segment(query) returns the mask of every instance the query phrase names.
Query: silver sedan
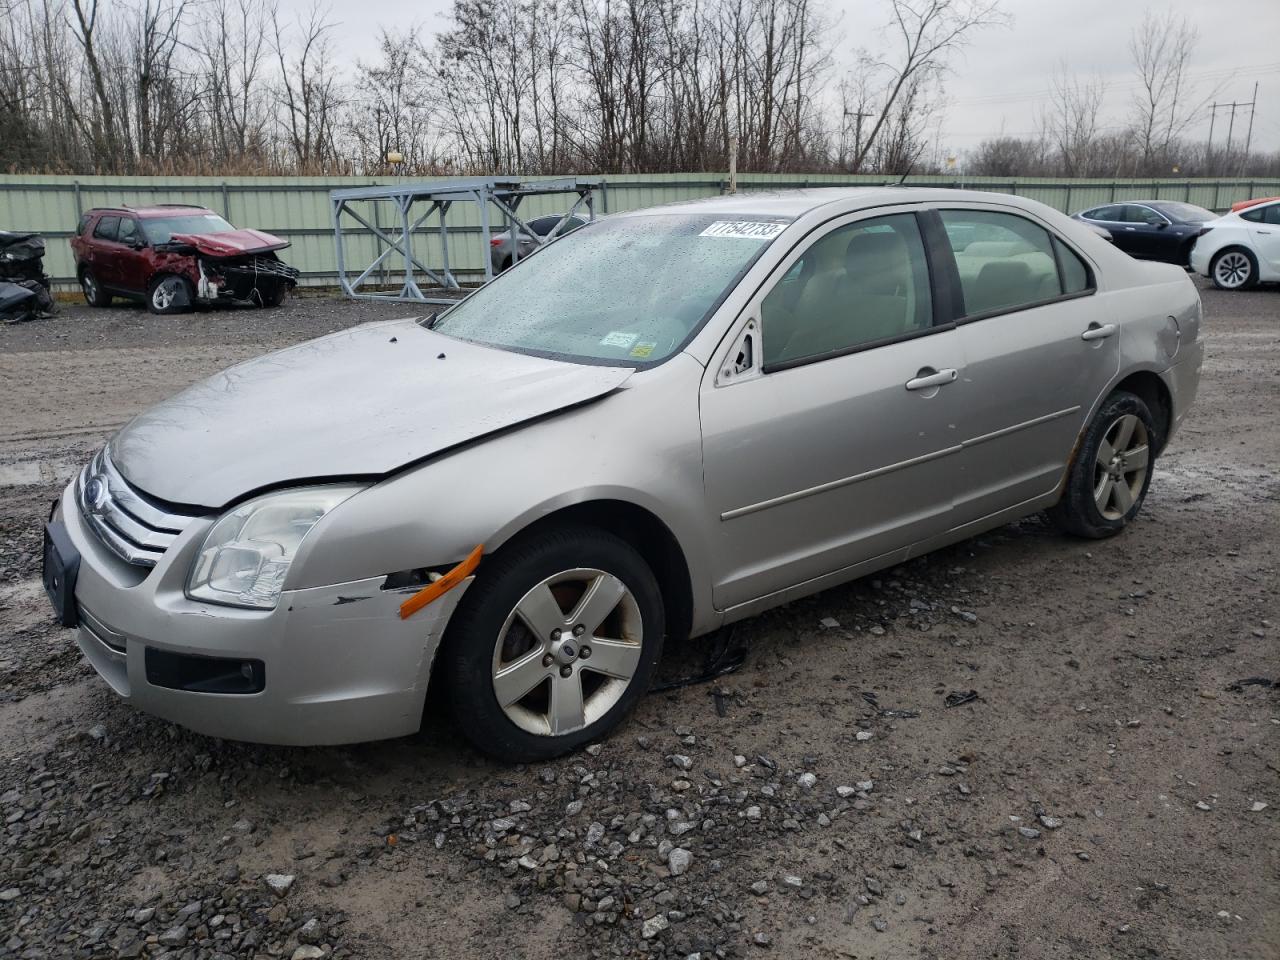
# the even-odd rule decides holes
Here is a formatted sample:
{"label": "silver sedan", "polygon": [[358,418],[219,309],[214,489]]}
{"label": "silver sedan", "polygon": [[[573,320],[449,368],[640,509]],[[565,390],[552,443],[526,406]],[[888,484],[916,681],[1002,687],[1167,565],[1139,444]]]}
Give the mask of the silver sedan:
{"label": "silver sedan", "polygon": [[429,686],[452,702],[461,730],[482,749],[510,761],[550,757],[602,736],[619,723],[651,684],[662,648],[1041,510],[1068,533],[1097,539],[1117,534],[1138,517],[1154,468],[1195,398],[1203,356],[1200,297],[1180,267],[1132,260],[1082,225],[1038,203],[1009,196],[945,190],[869,188],[732,196],[629,213],[583,226],[434,318],[361,326],[233,367],[141,415],[121,430],[64,492],[46,529],[45,583],[57,613],[111,689],[136,706],[213,736],[292,744],[346,743],[418,731]]}

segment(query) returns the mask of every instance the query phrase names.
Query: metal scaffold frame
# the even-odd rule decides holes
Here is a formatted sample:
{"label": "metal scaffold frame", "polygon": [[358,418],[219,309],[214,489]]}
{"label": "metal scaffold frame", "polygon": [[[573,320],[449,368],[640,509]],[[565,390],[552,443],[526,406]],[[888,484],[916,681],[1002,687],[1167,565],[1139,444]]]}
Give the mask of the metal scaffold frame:
{"label": "metal scaffold frame", "polygon": [[[588,220],[595,220],[594,192],[602,187],[602,181],[567,178],[523,181],[515,178],[480,178],[476,179],[336,189],[329,192],[339,285],[350,298],[433,303],[453,303],[457,296],[428,296],[419,285],[419,279],[430,281],[429,286],[452,294],[462,289],[451,266],[449,212],[456,203],[475,203],[480,224],[485,283],[494,277],[489,253],[492,237],[492,208],[496,208],[500,221],[513,236],[529,236],[540,246],[560,236],[563,225],[585,207]],[[556,226],[544,236],[535,233],[517,211],[526,196],[569,195],[575,199]],[[352,279],[347,273],[343,214],[357,222],[378,244],[377,256]],[[396,253],[403,257],[403,283],[398,290],[362,290],[364,286]],[[414,251],[414,237],[432,233],[439,239],[442,263],[438,266],[428,266]],[[352,203],[393,204],[397,226],[384,229],[376,212],[370,219],[352,207]],[[475,226],[454,227],[453,234],[475,232]],[[519,243],[512,243],[512,260],[520,259]]]}

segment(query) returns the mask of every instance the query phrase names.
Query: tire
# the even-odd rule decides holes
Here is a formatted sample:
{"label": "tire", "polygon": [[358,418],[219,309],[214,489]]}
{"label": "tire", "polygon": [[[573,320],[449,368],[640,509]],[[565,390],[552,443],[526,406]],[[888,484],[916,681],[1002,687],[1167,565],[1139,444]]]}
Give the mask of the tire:
{"label": "tire", "polygon": [[90,306],[100,308],[108,307],[113,299],[112,295],[104,291],[92,273],[87,269],[80,272],[80,283],[86,303]]}
{"label": "tire", "polygon": [[513,259],[509,256],[502,261],[499,272],[505,272],[513,266]]}
{"label": "tire", "polygon": [[[598,738],[619,724],[648,689],[661,656],[664,634],[664,605],[655,577],[639,553],[622,539],[593,527],[575,526],[541,533],[511,544],[485,560],[448,626],[440,661],[454,719],[466,737],[480,750],[505,762],[527,762],[553,758]],[[589,594],[609,597],[589,606],[581,624],[573,624],[578,605]],[[593,621],[598,623],[578,633],[573,628]]]}
{"label": "tire", "polygon": [[280,306],[286,299],[289,289],[284,283],[280,283],[260,291],[260,306],[263,308],[275,308]]}
{"label": "tire", "polygon": [[172,274],[157,276],[148,287],[147,301],[148,308],[153,314],[168,315],[189,312],[192,308],[194,293],[192,285],[186,278]]}
{"label": "tire", "polygon": [[1068,470],[1065,490],[1059,503],[1047,511],[1049,518],[1061,531],[1085,538],[1098,539],[1112,536],[1124,529],[1137,515],[1145,499],[1162,439],[1149,408],[1139,396],[1123,391],[1117,391],[1106,399],[1088,427],[1075,457]]}
{"label": "tire", "polygon": [[1251,251],[1241,247],[1231,247],[1216,254],[1211,261],[1209,275],[1217,289],[1234,291],[1248,289],[1254,286],[1258,281],[1258,263]]}

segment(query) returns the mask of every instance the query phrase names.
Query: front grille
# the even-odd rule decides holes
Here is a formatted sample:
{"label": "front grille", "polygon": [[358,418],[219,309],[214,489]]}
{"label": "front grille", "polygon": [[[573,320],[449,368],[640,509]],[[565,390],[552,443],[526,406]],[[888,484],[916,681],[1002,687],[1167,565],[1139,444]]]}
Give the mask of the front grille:
{"label": "front grille", "polygon": [[81,514],[102,543],[123,560],[137,566],[154,567],[180,532],[196,517],[172,512],[160,506],[129,485],[111,461],[108,449],[104,448],[79,475],[77,482],[77,499]]}

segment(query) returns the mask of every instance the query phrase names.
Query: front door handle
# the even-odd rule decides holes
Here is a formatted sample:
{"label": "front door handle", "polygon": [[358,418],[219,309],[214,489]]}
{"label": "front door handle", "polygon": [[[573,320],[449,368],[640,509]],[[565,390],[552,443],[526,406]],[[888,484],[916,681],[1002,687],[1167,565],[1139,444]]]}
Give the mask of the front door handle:
{"label": "front door handle", "polygon": [[1118,329],[1117,325],[1113,324],[1100,325],[1096,323],[1091,323],[1089,327],[1081,335],[1081,339],[1087,341],[1092,341],[1105,339],[1115,334]]}
{"label": "front door handle", "polygon": [[920,375],[908,381],[905,385],[907,390],[914,391],[939,387],[954,382],[958,376],[957,370],[953,368],[946,368],[927,375],[924,370],[919,371]]}

